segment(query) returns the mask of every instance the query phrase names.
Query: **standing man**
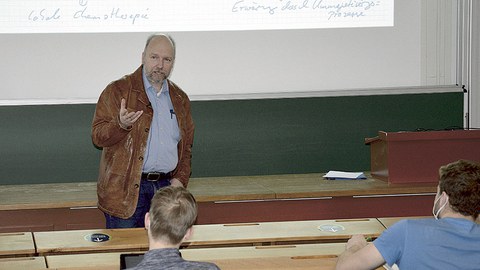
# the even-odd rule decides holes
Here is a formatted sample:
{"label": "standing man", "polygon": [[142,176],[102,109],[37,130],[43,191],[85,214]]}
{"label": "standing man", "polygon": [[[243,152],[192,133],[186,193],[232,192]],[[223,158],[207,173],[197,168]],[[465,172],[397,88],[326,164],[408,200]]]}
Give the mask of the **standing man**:
{"label": "standing man", "polygon": [[335,269],[374,269],[386,263],[390,265],[396,264],[401,269],[479,269],[480,263],[480,225],[475,223],[479,215],[480,207],[480,164],[470,161],[460,160],[441,167],[439,172],[440,176],[435,199],[433,205],[433,218],[425,219],[403,220],[396,223],[385,231],[372,243],[368,244],[363,236],[355,235],[348,241],[345,252],[340,255]]}
{"label": "standing man", "polygon": [[92,141],[97,146],[103,148],[99,169],[99,176],[97,186],[98,206],[105,214],[107,228],[119,228],[144,227],[144,217],[150,206],[150,202],[156,190],[169,185],[186,187],[191,173],[191,152],[194,134],[194,125],[191,115],[189,98],[181,88],[168,79],[175,61],[175,44],[168,35],[158,34],[149,37],[142,54],[142,65],[131,74],[109,84],[101,94],[97,103],[92,125]]}

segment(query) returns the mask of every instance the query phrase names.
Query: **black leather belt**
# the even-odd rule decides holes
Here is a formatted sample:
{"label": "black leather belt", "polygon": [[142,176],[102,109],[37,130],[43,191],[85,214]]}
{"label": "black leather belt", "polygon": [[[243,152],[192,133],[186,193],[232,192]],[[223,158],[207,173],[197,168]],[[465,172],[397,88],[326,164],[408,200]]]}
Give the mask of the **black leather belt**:
{"label": "black leather belt", "polygon": [[153,172],[149,172],[151,173],[142,173],[141,178],[142,179],[144,179],[148,181],[156,181],[168,179],[171,179],[171,173]]}

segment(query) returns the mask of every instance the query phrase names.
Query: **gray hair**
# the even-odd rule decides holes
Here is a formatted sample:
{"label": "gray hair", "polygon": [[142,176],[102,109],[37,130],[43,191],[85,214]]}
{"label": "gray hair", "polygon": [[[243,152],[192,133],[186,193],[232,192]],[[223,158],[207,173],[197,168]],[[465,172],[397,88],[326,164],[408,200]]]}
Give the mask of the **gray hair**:
{"label": "gray hair", "polygon": [[170,35],[166,34],[153,34],[149,36],[146,42],[144,50],[145,51],[148,46],[153,39],[158,37],[162,37],[165,38],[170,41],[171,44],[173,49],[174,59],[176,55],[176,47],[175,43],[173,39]]}

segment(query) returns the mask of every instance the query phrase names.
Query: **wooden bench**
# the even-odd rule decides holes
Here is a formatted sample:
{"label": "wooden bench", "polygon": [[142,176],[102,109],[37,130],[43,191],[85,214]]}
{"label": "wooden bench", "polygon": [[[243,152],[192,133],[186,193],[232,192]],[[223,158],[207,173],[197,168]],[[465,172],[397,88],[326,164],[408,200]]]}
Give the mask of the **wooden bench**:
{"label": "wooden bench", "polygon": [[[181,249],[182,257],[187,260],[200,261],[208,261],[217,264],[222,270],[235,269],[310,269],[334,269],[338,255],[345,250],[345,243],[324,243],[320,244],[281,245],[273,246],[227,247],[213,248]],[[120,255],[123,253],[105,253],[100,256],[96,254],[51,255],[45,257],[50,268],[65,269],[120,269]]]}
{"label": "wooden bench", "polygon": [[46,269],[47,267],[45,259],[45,257],[41,256],[43,257],[22,257],[8,258],[4,258],[0,259],[0,269],[19,270],[32,269],[36,270],[41,269]]}
{"label": "wooden bench", "polygon": [[0,233],[0,258],[11,257],[16,257],[35,256],[35,247],[33,237],[31,232],[20,232],[16,233]]}
{"label": "wooden bench", "polygon": [[[144,251],[148,249],[148,237],[145,229],[141,228],[135,228],[133,229],[110,229],[88,230],[53,231],[49,232],[34,232],[35,241],[38,255],[59,254],[90,253],[122,251]],[[94,242],[90,240],[90,237],[95,234],[103,234],[108,235],[110,239],[104,242]]]}
{"label": "wooden bench", "polygon": [[314,269],[319,270],[331,270],[335,269],[337,257],[314,257],[301,259],[297,259],[290,257],[279,257],[271,258],[258,258],[236,259],[222,259],[212,261],[223,270],[249,270],[253,269],[272,270],[295,269],[312,270]]}
{"label": "wooden bench", "polygon": [[[332,259],[336,260],[337,255],[344,251],[345,247],[345,243],[332,243],[328,244],[312,244],[290,245],[267,246],[231,247],[208,248],[188,249],[181,249],[182,257],[187,260],[202,261],[219,262],[226,265],[232,264],[231,260],[239,260],[234,263],[237,265],[243,260],[250,259],[255,261],[257,260],[272,259],[272,262],[281,257],[289,258],[287,260],[318,259]],[[51,255],[45,257],[50,268],[85,267],[110,267],[113,269],[119,269],[120,265],[120,256],[121,252],[114,253],[94,254]],[[258,269],[254,267],[249,269]]]}
{"label": "wooden bench", "polygon": [[[363,234],[369,237],[376,237],[382,233],[384,228],[378,220],[371,219],[299,221],[289,222],[274,222],[204,225],[195,225],[193,237],[182,245],[186,248],[214,247],[229,246],[254,246],[284,244],[313,243],[326,242],[339,242],[348,240],[354,234]],[[145,229],[141,228],[131,229],[58,231],[34,233],[38,254],[43,255],[84,253],[103,252],[144,251],[148,250],[148,239]],[[104,242],[94,242],[87,240],[91,234],[102,233],[109,236],[111,240]]]}
{"label": "wooden bench", "polygon": [[203,225],[194,226],[194,234],[190,241],[184,244],[190,247],[208,246],[257,245],[292,244],[307,243],[332,242],[340,242],[348,240],[352,235],[361,233],[369,237],[376,237],[382,233],[384,228],[377,219],[343,219],[341,220],[318,220],[296,221],[272,222],[249,223],[227,224]]}

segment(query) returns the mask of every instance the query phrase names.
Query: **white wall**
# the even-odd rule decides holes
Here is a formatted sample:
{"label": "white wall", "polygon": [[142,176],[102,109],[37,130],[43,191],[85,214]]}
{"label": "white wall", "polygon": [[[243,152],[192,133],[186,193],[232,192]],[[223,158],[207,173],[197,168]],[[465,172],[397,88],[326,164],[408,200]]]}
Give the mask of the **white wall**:
{"label": "white wall", "polygon": [[480,128],[480,5],[479,1],[472,1],[472,32],[471,30],[472,38],[471,36],[472,42],[471,46],[472,50],[471,63],[472,64],[471,71],[470,90],[470,120],[469,127],[476,128]]}
{"label": "white wall", "polygon": [[[353,89],[383,89],[437,85],[449,85],[455,83],[454,67],[456,62],[452,39],[452,29],[443,27],[430,19],[432,13],[427,11],[433,1],[397,0],[395,4],[395,27],[335,29],[209,32],[181,32],[171,33],[177,44],[177,59],[172,78],[194,99],[236,98],[240,96],[254,98],[282,94],[293,96],[311,93],[333,92],[337,95],[347,94]],[[2,54],[2,64],[0,68],[0,104],[94,103],[104,88],[109,82],[135,70],[139,66],[144,43],[149,33],[124,33],[86,34],[0,34],[0,50]],[[433,13],[443,18],[443,23],[452,24],[455,18],[445,17],[434,9]],[[447,35],[431,38],[431,32],[448,31]]]}

